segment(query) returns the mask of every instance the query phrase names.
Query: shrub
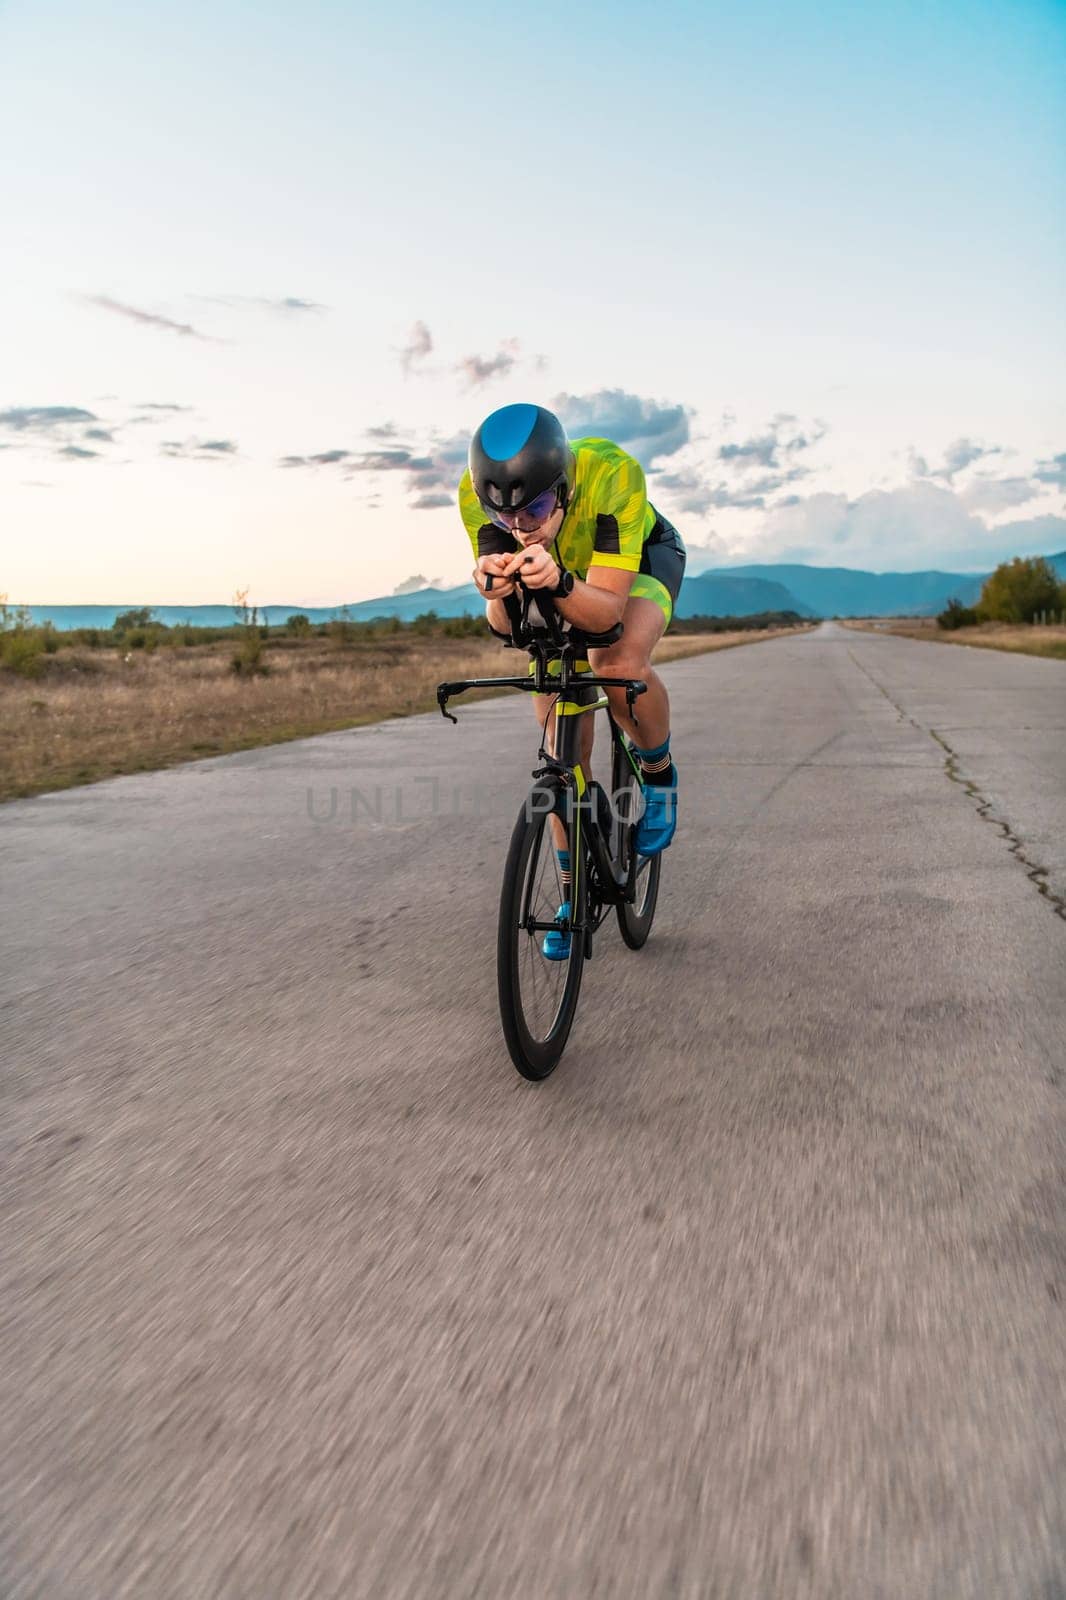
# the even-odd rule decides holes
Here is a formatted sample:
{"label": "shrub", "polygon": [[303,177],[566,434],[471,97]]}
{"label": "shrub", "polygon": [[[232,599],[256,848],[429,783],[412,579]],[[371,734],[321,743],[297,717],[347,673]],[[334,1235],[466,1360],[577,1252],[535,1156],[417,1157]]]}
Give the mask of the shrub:
{"label": "shrub", "polygon": [[144,630],[153,622],[153,607],[143,607],[130,609],[117,615],[112,624],[112,631],[119,634],[136,629]]}
{"label": "shrub", "polygon": [[346,647],[355,643],[358,632],[358,626],[353,620],[347,607],[343,607],[337,616],[329,620],[326,626],[328,636],[337,647]]}
{"label": "shrub", "polygon": [[1066,586],[1060,584],[1055,571],[1044,558],[1016,558],[1011,561],[1000,564],[986,581],[977,605],[978,618],[1013,623],[1031,623],[1038,614],[1046,610],[1059,610],[1066,602]]}
{"label": "shrub", "polygon": [[263,644],[259,629],[249,628],[245,632],[238,648],[231,659],[231,668],[235,673],[246,676],[265,675],[269,669],[262,660]]}
{"label": "shrub", "polygon": [[309,618],[306,614],[298,613],[289,615],[284,624],[287,633],[293,636],[300,637],[309,635],[313,629]]}
{"label": "shrub", "polygon": [[26,631],[32,627],[32,618],[28,607],[24,605],[14,605],[9,602],[7,593],[0,593],[0,632],[6,633],[11,632]]}
{"label": "shrub", "polygon": [[948,601],[946,607],[937,617],[937,623],[942,629],[953,630],[963,627],[976,625],[979,620],[977,612],[974,608],[965,606],[956,598],[952,597]]}
{"label": "shrub", "polygon": [[43,664],[41,658],[44,651],[44,645],[39,631],[25,631],[21,629],[0,633],[0,661],[6,669],[26,678],[35,678],[40,676]]}
{"label": "shrub", "polygon": [[486,624],[482,617],[462,616],[445,620],[442,629],[443,636],[451,638],[461,638],[480,637],[486,632]]}

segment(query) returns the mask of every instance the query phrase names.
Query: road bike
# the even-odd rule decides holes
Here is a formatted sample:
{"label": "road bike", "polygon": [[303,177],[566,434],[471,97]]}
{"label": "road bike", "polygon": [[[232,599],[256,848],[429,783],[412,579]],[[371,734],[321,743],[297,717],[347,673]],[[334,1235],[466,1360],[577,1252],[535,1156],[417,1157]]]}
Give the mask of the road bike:
{"label": "road bike", "polygon": [[[508,646],[526,651],[531,661],[526,676],[470,679],[438,685],[439,710],[453,723],[458,721],[447,708],[450,698],[473,688],[508,687],[554,697],[545,723],[533,785],[514,825],[504,869],[497,936],[497,976],[500,1016],[509,1053],[517,1070],[529,1080],[544,1080],[559,1062],[575,1018],[585,963],[592,957],[594,936],[613,907],[624,943],[638,951],[649,938],[660,888],[661,856],[643,857],[635,849],[635,832],[644,808],[644,781],[630,744],[612,716],[605,687],[624,688],[630,715],[636,720],[636,700],[647,691],[644,681],[596,676],[587,660],[587,650],[612,645],[623,633],[621,622],[606,633],[592,634],[564,626],[550,598],[518,583],[518,591],[505,599],[511,631]],[[606,711],[611,743],[611,787],[609,792],[583,772],[580,759],[579,717]],[[557,854],[562,840],[569,854],[571,882],[566,886]],[[545,956],[545,940],[555,939],[555,958]]]}

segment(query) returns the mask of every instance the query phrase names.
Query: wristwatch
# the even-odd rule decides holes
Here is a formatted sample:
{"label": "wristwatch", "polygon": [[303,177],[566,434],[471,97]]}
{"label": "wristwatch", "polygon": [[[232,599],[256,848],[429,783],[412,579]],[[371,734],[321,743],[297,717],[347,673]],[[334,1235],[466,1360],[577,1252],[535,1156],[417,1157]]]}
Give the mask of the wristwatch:
{"label": "wristwatch", "polygon": [[566,599],[572,594],[575,583],[575,578],[573,573],[564,568],[560,567],[560,574],[558,583],[554,589],[549,592],[553,599]]}

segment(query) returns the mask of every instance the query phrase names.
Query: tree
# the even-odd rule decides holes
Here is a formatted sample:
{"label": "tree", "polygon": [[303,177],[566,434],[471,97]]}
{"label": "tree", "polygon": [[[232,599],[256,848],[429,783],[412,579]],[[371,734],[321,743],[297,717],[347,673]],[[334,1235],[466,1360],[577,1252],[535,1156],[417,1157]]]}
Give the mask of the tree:
{"label": "tree", "polygon": [[245,628],[259,628],[259,607],[249,603],[250,588],[236,590],[232,602],[237,619],[241,626]]}
{"label": "tree", "polygon": [[311,625],[309,617],[305,614],[297,613],[286,617],[285,628],[288,633],[295,636],[307,636],[311,631]]}
{"label": "tree", "polygon": [[269,670],[262,660],[263,646],[258,607],[249,602],[249,588],[236,590],[232,602],[241,630],[241,643],[231,659],[232,670],[238,674],[249,675],[264,674]]}
{"label": "tree", "polygon": [[1000,564],[985,582],[976,608],[981,619],[1017,623],[1031,623],[1041,611],[1061,609],[1066,602],[1066,586],[1060,584],[1055,572],[1045,558],[1016,558],[1011,561]]}
{"label": "tree", "polygon": [[153,622],[154,607],[142,607],[130,609],[117,615],[112,625],[113,632],[119,633],[136,628],[143,629],[149,627]]}
{"label": "tree", "polygon": [[949,599],[944,610],[937,617],[938,626],[946,630],[953,630],[966,626],[973,626],[979,621],[975,608],[964,606],[956,597]]}
{"label": "tree", "polygon": [[0,595],[0,632],[23,632],[32,627],[32,618],[28,607],[24,605],[14,605],[9,602],[7,593],[3,591]]}

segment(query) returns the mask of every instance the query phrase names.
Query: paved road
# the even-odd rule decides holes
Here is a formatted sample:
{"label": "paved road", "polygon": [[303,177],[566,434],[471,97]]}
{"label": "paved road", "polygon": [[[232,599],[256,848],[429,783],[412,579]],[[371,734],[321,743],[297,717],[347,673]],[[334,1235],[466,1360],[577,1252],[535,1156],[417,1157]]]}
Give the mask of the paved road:
{"label": "paved road", "polygon": [[670,666],[685,807],[653,942],[638,956],[602,938],[564,1065],[540,1088],[512,1073],[496,1029],[492,953],[496,876],[530,759],[526,708],[503,700],[469,707],[458,729],[421,717],[6,806],[0,813],[3,1281],[0,1285],[0,1593],[21,1599],[489,1596],[1055,1599],[1066,1593],[1063,1101],[1066,1060],[1066,664],[862,635],[832,626]]}

